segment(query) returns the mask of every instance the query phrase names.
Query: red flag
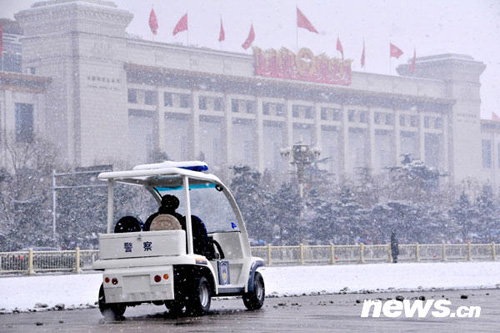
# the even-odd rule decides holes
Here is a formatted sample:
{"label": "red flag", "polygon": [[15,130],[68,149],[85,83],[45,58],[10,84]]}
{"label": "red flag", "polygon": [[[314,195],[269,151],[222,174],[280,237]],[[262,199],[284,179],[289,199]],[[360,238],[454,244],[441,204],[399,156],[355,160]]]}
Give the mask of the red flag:
{"label": "red flag", "polygon": [[218,41],[221,42],[225,40],[225,33],[223,25],[222,18],[221,19],[220,28],[220,32],[219,36]]}
{"label": "red flag", "polygon": [[361,58],[361,67],[364,68],[365,64],[365,44],[363,40],[363,48]]}
{"label": "red flag", "polygon": [[187,31],[188,29],[188,18],[187,13],[183,15],[175,27],[173,31],[173,32],[174,37],[176,34],[180,32]]}
{"label": "red flag", "polygon": [[248,37],[247,38],[243,44],[242,43],[242,48],[246,50],[247,49],[250,47],[253,42],[255,38],[255,34],[253,26],[253,22],[252,24],[249,33]]}
{"label": "red flag", "polygon": [[318,32],[306,17],[297,7],[297,25],[299,28],[303,28],[309,30],[307,31],[313,32],[318,34]]}
{"label": "red flag", "polygon": [[394,57],[398,59],[403,53],[403,51],[396,46],[394,44],[390,43],[390,57]]}
{"label": "red flag", "polygon": [[153,8],[150,13],[149,22],[149,26],[153,34],[155,35],[157,34],[158,26],[158,22]]}
{"label": "red flag", "polygon": [[0,57],[2,57],[3,47],[3,32],[2,23],[0,23]]}
{"label": "red flag", "polygon": [[494,121],[500,121],[500,118],[496,113],[492,112],[492,118],[490,118]]}
{"label": "red flag", "polygon": [[338,37],[336,47],[337,51],[339,51],[340,52],[342,56],[342,60],[344,60],[344,54],[342,45],[339,38]]}
{"label": "red flag", "polygon": [[414,53],[411,65],[410,66],[410,72],[413,73],[414,73],[415,69],[416,61],[416,49],[414,49]]}

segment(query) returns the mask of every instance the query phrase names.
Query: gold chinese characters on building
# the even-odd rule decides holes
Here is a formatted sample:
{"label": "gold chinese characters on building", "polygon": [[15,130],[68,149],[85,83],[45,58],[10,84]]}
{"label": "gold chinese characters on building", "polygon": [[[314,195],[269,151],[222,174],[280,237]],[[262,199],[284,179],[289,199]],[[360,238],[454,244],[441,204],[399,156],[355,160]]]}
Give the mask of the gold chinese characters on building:
{"label": "gold chinese characters on building", "polygon": [[286,48],[282,48],[278,51],[273,49],[263,50],[255,46],[253,50],[255,71],[255,75],[259,76],[288,79],[340,85],[351,85],[351,59],[343,60],[336,58],[330,58],[324,54],[315,56],[311,50],[307,48],[303,48],[296,54]]}

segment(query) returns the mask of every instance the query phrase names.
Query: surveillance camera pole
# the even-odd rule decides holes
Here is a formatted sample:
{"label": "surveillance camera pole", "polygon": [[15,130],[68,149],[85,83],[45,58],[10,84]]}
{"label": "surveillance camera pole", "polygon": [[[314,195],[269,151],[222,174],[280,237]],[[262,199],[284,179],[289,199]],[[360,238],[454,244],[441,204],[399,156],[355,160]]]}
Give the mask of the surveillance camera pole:
{"label": "surveillance camera pole", "polygon": [[305,168],[310,165],[314,163],[316,159],[320,156],[321,151],[319,149],[303,143],[301,141],[288,148],[282,149],[280,153],[283,157],[289,159],[291,165],[295,165],[296,169],[298,182],[299,186],[299,193],[301,198],[305,197],[304,196],[304,186],[305,180],[304,178]]}

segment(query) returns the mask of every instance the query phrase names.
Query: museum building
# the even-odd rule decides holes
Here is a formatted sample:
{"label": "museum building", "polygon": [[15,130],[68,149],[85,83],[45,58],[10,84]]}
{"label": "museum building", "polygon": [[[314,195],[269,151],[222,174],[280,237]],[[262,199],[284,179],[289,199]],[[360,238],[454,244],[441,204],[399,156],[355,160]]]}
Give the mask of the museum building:
{"label": "museum building", "polygon": [[[290,166],[279,152],[300,142],[321,149],[319,166],[334,177],[352,176],[362,167],[376,174],[401,163],[403,155],[407,154],[447,174],[454,184],[472,178],[482,183],[497,183],[500,164],[500,122],[480,120],[480,77],[485,68],[483,63],[467,55],[445,54],[416,58],[415,71],[411,70],[409,63],[398,66],[396,76],[351,71],[351,61],[315,55],[306,47],[295,52],[286,49],[264,50],[254,46],[252,55],[150,41],[129,35],[125,30],[134,16],[110,1],[90,0],[52,0],[39,2],[15,15],[15,21],[3,20],[3,59],[13,59],[0,73],[0,126],[3,143],[10,134],[23,141],[35,133],[54,142],[70,165],[83,166],[121,162],[129,165],[150,162],[155,154],[166,153],[173,160],[205,159],[215,170],[227,170],[227,166],[246,164],[260,171],[285,172]],[[0,163],[7,164],[5,144],[0,144]]]}

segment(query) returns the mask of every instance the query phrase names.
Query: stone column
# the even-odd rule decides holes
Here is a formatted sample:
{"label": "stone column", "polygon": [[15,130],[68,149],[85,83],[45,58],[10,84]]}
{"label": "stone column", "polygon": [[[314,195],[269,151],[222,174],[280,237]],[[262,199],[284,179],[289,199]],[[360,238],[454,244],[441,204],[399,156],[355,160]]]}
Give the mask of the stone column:
{"label": "stone column", "polygon": [[[394,129],[395,155],[395,165],[401,165],[402,158],[401,155],[401,136],[400,115],[400,110],[396,109],[394,109],[394,116],[395,118]],[[412,156],[412,158],[417,158],[414,156]]]}
{"label": "stone column", "polygon": [[340,150],[340,173],[345,175],[348,171],[349,166],[348,155],[349,137],[348,118],[347,111],[343,104],[341,107],[342,113],[341,111],[342,117],[341,123]]}
{"label": "stone column", "polygon": [[376,164],[375,166],[376,158],[375,136],[374,119],[374,110],[369,107],[368,108],[368,134],[369,156],[369,163],[368,167],[370,168],[372,173],[376,171],[375,170]]}
{"label": "stone column", "polygon": [[200,133],[199,114],[198,104],[199,92],[197,91],[192,91],[191,119],[192,136],[192,152],[194,160],[198,160],[200,153],[200,136],[199,131]]}
{"label": "stone column", "polygon": [[224,121],[225,119],[224,134],[225,143],[224,147],[226,160],[227,165],[232,165],[233,161],[232,160],[232,120],[231,99],[231,95],[225,95],[224,110]]}
{"label": "stone column", "polygon": [[257,163],[258,171],[262,173],[264,170],[264,145],[263,134],[262,103],[262,98],[257,96],[255,100],[256,102],[256,113],[255,122],[256,120],[255,127],[255,137],[257,141],[256,148]]}

